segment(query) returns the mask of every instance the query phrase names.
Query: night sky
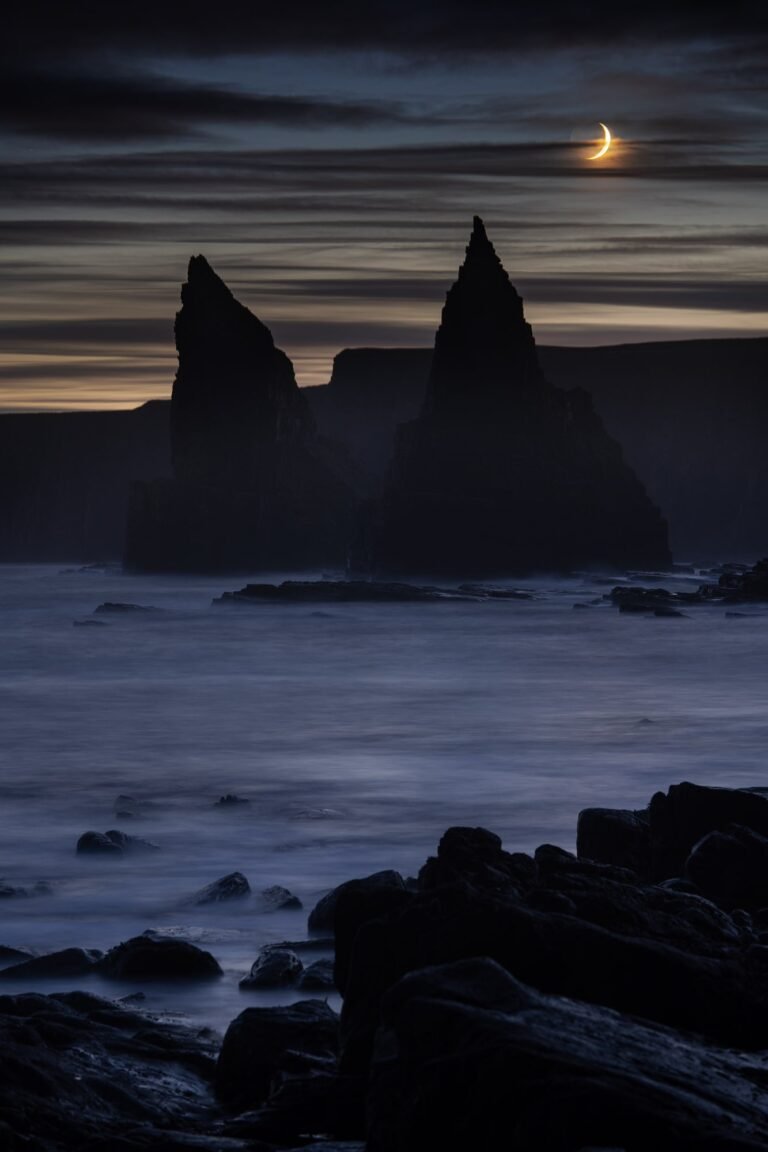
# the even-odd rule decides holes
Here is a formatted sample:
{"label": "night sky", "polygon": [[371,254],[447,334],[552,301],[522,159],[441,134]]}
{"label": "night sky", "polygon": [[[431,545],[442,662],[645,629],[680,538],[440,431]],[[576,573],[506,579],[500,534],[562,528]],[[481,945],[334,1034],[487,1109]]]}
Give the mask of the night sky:
{"label": "night sky", "polygon": [[[334,353],[344,346],[421,346],[431,344],[444,296],[462,256],[474,213],[479,213],[525,303],[539,343],[591,344],[768,333],[768,9],[764,3],[528,3],[250,3],[32,3],[17,3],[3,18],[0,84],[0,254],[0,408],[127,407],[170,392],[175,364],[172,325],[188,257],[201,251],[292,357],[300,383],[325,383]],[[602,120],[618,140],[602,161],[587,160],[601,139]]]}

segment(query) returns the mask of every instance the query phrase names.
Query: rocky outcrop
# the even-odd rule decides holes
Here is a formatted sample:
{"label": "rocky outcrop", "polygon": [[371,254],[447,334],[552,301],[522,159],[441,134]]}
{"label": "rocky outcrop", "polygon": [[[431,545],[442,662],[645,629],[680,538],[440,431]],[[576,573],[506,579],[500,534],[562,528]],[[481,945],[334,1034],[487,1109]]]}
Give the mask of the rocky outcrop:
{"label": "rocky outcrop", "polygon": [[[0,996],[0,1143],[52,1152],[75,1146],[92,1152],[213,1149],[305,1147],[320,1152],[369,1152],[410,1152],[454,1146],[486,1152],[499,1148],[499,1132],[519,1152],[667,1148],[690,1152],[748,1152],[768,1145],[765,1052],[768,1044],[768,802],[762,789],[709,788],[685,782],[655,795],[643,811],[591,807],[579,816],[578,856],[546,843],[530,854],[506,851],[499,836],[484,828],[451,827],[413,880],[385,871],[338,886],[314,910],[310,925],[335,932],[335,963],[322,959],[304,969],[297,953],[327,947],[329,940],[266,945],[241,987],[258,995],[341,992],[341,1018],[322,999],[248,1008],[229,1024],[214,1068],[215,1042],[207,1029],[185,1029],[83,993]],[[75,949],[23,961],[3,974],[14,991],[21,980],[94,974],[133,981],[211,977],[221,974],[214,957],[182,942],[147,933],[103,955]]]}
{"label": "rocky outcrop", "polygon": [[768,1141],[768,1101],[761,1058],[712,1049],[695,1038],[626,1018],[608,1010],[535,992],[488,959],[478,958],[414,972],[405,977],[385,996],[368,1101],[368,1149],[378,1152],[421,1152],[426,1148],[469,1147],[482,1152],[498,1147],[498,1133],[510,1133],[510,1147],[522,1150],[620,1149],[634,1152],[653,1147],[703,1152],[707,1149],[754,1152]]}
{"label": "rocky outcrop", "polygon": [[764,558],[751,566],[744,564],[726,564],[717,570],[718,578],[717,582],[706,582],[693,591],[675,591],[658,586],[650,587],[630,585],[619,585],[612,589],[608,599],[624,613],[652,613],[656,615],[683,615],[679,609],[699,605],[748,606],[768,603],[768,558]]}
{"label": "rocky outcrop", "polygon": [[346,603],[367,602],[390,603],[445,603],[458,601],[475,602],[506,600],[531,599],[531,594],[515,590],[497,589],[480,585],[463,585],[456,589],[448,588],[426,587],[402,582],[379,582],[371,580],[322,580],[302,581],[290,580],[279,584],[249,584],[237,591],[224,593],[212,602],[217,605],[279,603],[297,604],[306,603]]}
{"label": "rocky outcrop", "polygon": [[317,434],[314,418],[295,380],[291,361],[275,345],[269,329],[238,301],[201,255],[191,259],[175,328],[179,363],[171,403],[171,442],[174,479],[135,486],[129,514],[125,558],[128,567],[146,570],[177,570],[258,569],[344,563],[355,501],[349,462]]}
{"label": "rocky outcrop", "polygon": [[458,279],[449,292],[438,331],[426,399],[419,419],[402,428],[389,489],[365,514],[354,550],[355,567],[376,573],[508,573],[590,566],[661,567],[671,563],[665,522],[622,457],[620,446],[607,435],[585,392],[563,392],[548,385],[540,369],[531,328],[525,321],[522,302],[488,239],[482,221],[477,216]]}

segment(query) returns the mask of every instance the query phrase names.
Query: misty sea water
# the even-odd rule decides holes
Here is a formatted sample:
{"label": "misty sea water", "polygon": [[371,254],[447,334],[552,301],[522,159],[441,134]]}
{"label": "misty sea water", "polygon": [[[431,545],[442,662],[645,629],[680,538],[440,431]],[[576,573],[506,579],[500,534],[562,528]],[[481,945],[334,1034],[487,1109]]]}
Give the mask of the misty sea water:
{"label": "misty sea water", "polygon": [[[244,577],[134,577],[115,570],[62,571],[61,566],[0,565],[0,879],[14,887],[49,881],[50,895],[4,899],[0,944],[42,952],[75,945],[105,949],[149,928],[198,942],[216,955],[226,974],[216,984],[186,989],[87,982],[92,991],[117,996],[143,989],[149,1004],[221,1028],[243,1007],[292,994],[243,994],[236,987],[264,943],[306,937],[306,915],[321,894],[341,881],[388,867],[413,875],[451,824],[482,825],[498,833],[509,850],[529,850],[546,841],[574,848],[577,811],[589,805],[641,807],[655,791],[682,780],[738,787],[768,785],[768,611],[757,607],[729,617],[721,605],[692,607],[683,619],[623,614],[601,599],[614,581],[597,577],[539,578],[513,584],[533,592],[531,600],[472,603],[211,606],[212,598],[245,583]],[[236,869],[246,874],[254,891],[282,884],[302,899],[304,911],[264,912],[259,899],[195,908],[188,899],[198,888]],[[74,854],[80,833],[113,827],[159,844],[158,853],[115,860]],[[155,611],[99,615],[93,610],[104,601],[138,603]],[[121,793],[142,804],[141,815],[117,820],[114,803]],[[228,792],[247,798],[248,805],[217,809],[214,801]],[[34,985],[41,990],[85,985],[70,978]],[[665,581],[695,587],[701,577],[678,575]]]}

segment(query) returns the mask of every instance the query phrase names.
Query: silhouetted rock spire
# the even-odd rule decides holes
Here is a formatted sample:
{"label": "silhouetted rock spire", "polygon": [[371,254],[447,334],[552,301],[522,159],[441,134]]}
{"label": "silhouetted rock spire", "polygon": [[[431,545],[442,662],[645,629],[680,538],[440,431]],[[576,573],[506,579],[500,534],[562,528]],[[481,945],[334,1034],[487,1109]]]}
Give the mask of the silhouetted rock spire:
{"label": "silhouetted rock spire", "polygon": [[274,343],[270,330],[236,298],[203,256],[193,256],[189,262],[187,282],[181,287],[182,308],[176,315],[175,329],[179,365],[173,389],[171,415],[172,458],[175,475],[182,481],[226,488],[253,488],[263,466],[265,452],[271,452],[279,441],[313,435],[314,423],[306,401],[298,387],[290,360]]}
{"label": "silhouetted rock spire", "polygon": [[130,567],[152,570],[255,570],[279,567],[297,568],[345,562],[356,499],[345,458],[318,436],[308,402],[297,386],[291,361],[275,344],[269,329],[238,300],[201,255],[191,258],[175,327],[179,363],[171,403],[171,438],[174,479],[134,486],[129,514],[125,561]]}
{"label": "silhouetted rock spire", "polygon": [[622,457],[620,446],[607,435],[585,392],[556,390],[546,382],[539,367],[533,334],[524,317],[523,304],[487,236],[482,220],[475,216],[464,262],[446,300],[438,332],[425,404],[417,420],[401,428],[388,492],[364,516],[353,557],[355,567],[379,573],[487,574],[598,565],[660,567],[670,562],[665,522]]}
{"label": "silhouetted rock spire", "polygon": [[476,415],[484,402],[495,419],[500,407],[515,407],[520,394],[547,388],[537,362],[533,334],[524,317],[523,303],[488,238],[481,217],[475,216],[471,235],[457,280],[448,292],[435,342],[434,355],[426,402],[428,410],[437,418],[464,417],[468,404]]}

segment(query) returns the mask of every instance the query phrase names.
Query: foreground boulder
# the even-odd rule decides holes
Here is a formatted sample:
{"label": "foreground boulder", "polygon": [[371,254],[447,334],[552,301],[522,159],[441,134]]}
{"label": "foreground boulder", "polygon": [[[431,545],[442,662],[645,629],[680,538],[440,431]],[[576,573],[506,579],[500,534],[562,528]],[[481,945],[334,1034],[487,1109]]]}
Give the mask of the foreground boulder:
{"label": "foreground boulder", "polygon": [[405,890],[405,884],[401,875],[393,870],[383,870],[364,878],[347,881],[335,888],[320,899],[310,914],[308,920],[308,929],[312,934],[334,933],[336,910],[339,898],[345,892],[353,891],[371,894],[384,890],[389,891],[393,890],[401,892]]}
{"label": "foreground boulder", "polygon": [[499,1149],[499,1133],[507,1133],[508,1146],[526,1152],[542,1149],[558,1152],[595,1148],[642,1152],[653,1147],[702,1152],[706,1149],[753,1152],[768,1143],[768,1100],[762,1058],[713,1049],[693,1039],[594,1006],[541,994],[520,983],[489,959],[474,959],[409,974],[388,992],[383,1003],[368,1100],[368,1152],[422,1152],[426,1148],[462,1147],[484,1152]]}
{"label": "foreground boulder", "polygon": [[120,944],[108,951],[98,965],[98,971],[103,976],[120,980],[206,980],[222,976],[222,971],[218,963],[210,953],[184,941],[158,937],[149,932]]}
{"label": "foreground boulder", "polygon": [[257,1107],[267,1099],[274,1079],[284,1068],[295,1070],[297,1053],[306,1058],[309,1066],[318,1062],[333,1069],[338,1051],[339,1018],[322,1000],[304,1000],[292,1005],[266,1008],[248,1008],[233,1020],[226,1032],[217,1065],[215,1083],[217,1096],[233,1109],[242,1110],[249,1107]]}
{"label": "foreground boulder", "polygon": [[0,996],[0,1146],[14,1152],[67,1152],[72,1149],[93,1152],[140,1152],[144,1149],[209,1152],[233,1152],[253,1147],[249,1142],[223,1136],[223,1118],[211,1097],[210,1086],[215,1066],[215,1039],[207,1032],[156,1021],[89,994],[76,992],[44,996],[38,995]]}
{"label": "foreground boulder", "polygon": [[346,1074],[367,1075],[383,996],[395,982],[416,969],[482,956],[491,958],[517,979],[547,993],[568,996],[671,1027],[706,1035],[714,1042],[746,1048],[768,1047],[768,961],[749,917],[731,916],[698,893],[651,883],[624,866],[580,859],[554,846],[541,846],[533,856],[505,852],[498,837],[485,830],[456,828],[443,835],[436,857],[428,861],[411,889],[391,890],[383,903],[381,890],[368,893],[350,888],[338,894],[335,915],[336,940],[335,981],[344,998],[342,1013],[342,1067]]}
{"label": "foreground boulder", "polygon": [[0,971],[0,978],[12,980],[32,980],[71,977],[82,977],[92,973],[103,956],[102,951],[91,949],[84,949],[73,947],[44,955],[22,960]]}

